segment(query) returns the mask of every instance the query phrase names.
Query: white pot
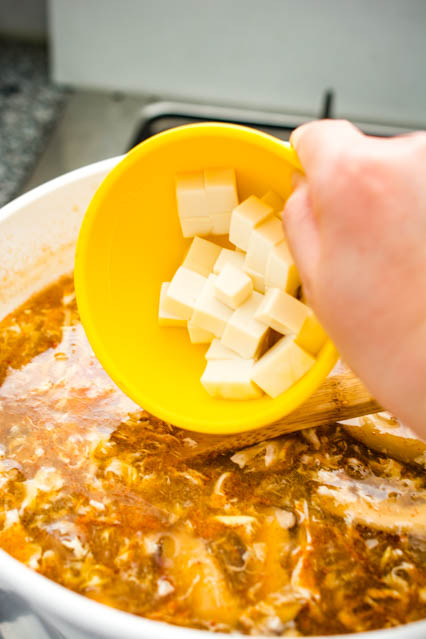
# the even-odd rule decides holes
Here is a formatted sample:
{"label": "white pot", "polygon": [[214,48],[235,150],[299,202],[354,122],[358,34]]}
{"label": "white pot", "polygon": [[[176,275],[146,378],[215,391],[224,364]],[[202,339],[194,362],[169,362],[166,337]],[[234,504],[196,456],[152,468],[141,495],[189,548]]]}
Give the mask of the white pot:
{"label": "white pot", "polygon": [[[0,320],[35,292],[72,270],[75,244],[82,219],[88,203],[103,178],[121,158],[113,158],[80,169],[53,180],[16,199],[0,211]],[[230,636],[186,629],[148,620],[107,607],[72,592],[34,572],[0,550],[0,601],[6,602],[0,616],[0,635],[20,639],[35,639],[39,637],[57,637],[63,639],[87,639],[92,636],[101,639],[179,639],[183,637],[209,639]],[[424,639],[426,635],[426,620],[403,627],[351,636],[372,639]],[[342,635],[339,639],[347,639],[349,635]]]}

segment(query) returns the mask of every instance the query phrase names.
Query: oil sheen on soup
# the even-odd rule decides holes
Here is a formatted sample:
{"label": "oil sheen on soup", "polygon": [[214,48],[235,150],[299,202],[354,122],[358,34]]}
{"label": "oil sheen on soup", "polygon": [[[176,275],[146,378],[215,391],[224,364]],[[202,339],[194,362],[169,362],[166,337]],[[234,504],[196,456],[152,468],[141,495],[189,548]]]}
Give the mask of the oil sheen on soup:
{"label": "oil sheen on soup", "polygon": [[424,463],[407,464],[369,449],[337,425],[311,429],[208,460],[181,453],[196,452],[196,438],[150,416],[120,392],[104,372],[89,347],[76,311],[72,278],[63,278],[0,323],[0,547],[35,571],[86,597],[134,614],[174,624],[217,631],[289,636],[303,636],[361,631],[394,626],[426,617],[426,493]]}

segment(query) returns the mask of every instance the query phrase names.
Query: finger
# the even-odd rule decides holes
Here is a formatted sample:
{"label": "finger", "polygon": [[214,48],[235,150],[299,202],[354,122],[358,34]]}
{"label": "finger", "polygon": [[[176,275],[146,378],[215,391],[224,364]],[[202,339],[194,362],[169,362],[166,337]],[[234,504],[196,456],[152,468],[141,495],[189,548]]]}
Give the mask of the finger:
{"label": "finger", "polygon": [[312,298],[313,287],[319,259],[319,233],[317,221],[311,205],[306,179],[299,177],[297,181],[297,186],[287,201],[283,215],[283,222],[288,243],[303,284],[308,299]]}
{"label": "finger", "polygon": [[294,130],[290,137],[290,141],[297,153],[306,175],[310,178],[315,177],[315,175],[322,166],[325,160],[341,150],[350,148],[361,139],[365,137],[356,127],[347,121],[341,120],[321,120],[311,122],[303,125]]}

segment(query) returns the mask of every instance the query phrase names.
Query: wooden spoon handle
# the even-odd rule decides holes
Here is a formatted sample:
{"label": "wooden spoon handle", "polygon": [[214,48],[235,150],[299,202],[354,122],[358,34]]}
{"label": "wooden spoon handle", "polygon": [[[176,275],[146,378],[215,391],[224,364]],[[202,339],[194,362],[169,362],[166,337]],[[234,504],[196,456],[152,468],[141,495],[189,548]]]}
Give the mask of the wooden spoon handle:
{"label": "wooden spoon handle", "polygon": [[209,435],[192,433],[191,438],[198,445],[182,452],[185,459],[216,454],[239,449],[278,436],[307,428],[373,413],[383,410],[358,378],[350,370],[339,374],[328,377],[317,391],[299,408],[279,421],[260,429],[231,435]]}

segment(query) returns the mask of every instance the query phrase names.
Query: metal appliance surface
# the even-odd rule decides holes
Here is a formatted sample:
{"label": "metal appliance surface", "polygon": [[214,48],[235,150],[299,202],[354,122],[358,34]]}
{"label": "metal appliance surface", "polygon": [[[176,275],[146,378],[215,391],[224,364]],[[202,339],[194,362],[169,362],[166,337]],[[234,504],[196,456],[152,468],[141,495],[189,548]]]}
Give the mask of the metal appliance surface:
{"label": "metal appliance surface", "polygon": [[[203,103],[156,99],[148,95],[136,95],[102,91],[79,90],[70,96],[62,116],[53,132],[45,149],[21,192],[25,192],[57,176],[80,167],[124,152],[155,133],[183,124],[200,121],[216,121],[240,123],[260,129],[283,140],[288,140],[292,130],[299,125],[312,120],[312,115],[298,113],[262,110]],[[389,136],[411,132],[413,128],[408,125],[389,126],[376,122],[353,122],[370,135]],[[324,89],[320,97],[321,106],[316,114],[318,118],[334,116],[334,105],[337,97],[333,91]]]}

